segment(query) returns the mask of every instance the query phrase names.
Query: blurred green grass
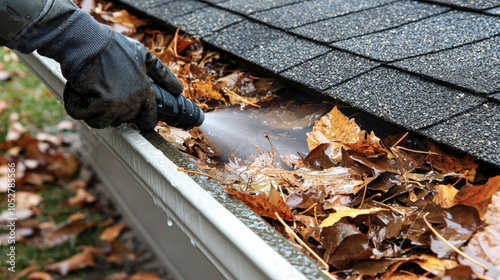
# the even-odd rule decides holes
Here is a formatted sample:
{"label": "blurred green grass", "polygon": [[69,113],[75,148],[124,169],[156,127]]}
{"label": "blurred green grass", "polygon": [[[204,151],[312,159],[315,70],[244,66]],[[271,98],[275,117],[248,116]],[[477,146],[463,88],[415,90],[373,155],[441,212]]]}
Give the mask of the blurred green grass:
{"label": "blurred green grass", "polygon": [[28,133],[35,133],[40,130],[49,130],[63,120],[69,120],[63,106],[35,76],[20,62],[15,59],[15,54],[3,46],[0,50],[0,70],[14,73],[14,76],[4,81],[0,81],[0,101],[6,101],[8,108],[0,112],[0,141],[4,141],[7,134],[7,129],[9,121],[9,116],[16,111],[20,116],[20,122],[28,129]]}

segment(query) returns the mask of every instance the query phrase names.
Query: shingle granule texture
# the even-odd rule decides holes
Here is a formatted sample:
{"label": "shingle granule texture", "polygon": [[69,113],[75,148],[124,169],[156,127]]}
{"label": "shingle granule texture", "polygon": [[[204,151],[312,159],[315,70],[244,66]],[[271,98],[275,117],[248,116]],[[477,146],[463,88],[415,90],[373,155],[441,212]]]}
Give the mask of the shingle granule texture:
{"label": "shingle granule texture", "polygon": [[270,41],[265,44],[262,44],[258,47],[249,51],[244,57],[246,59],[254,63],[258,64],[271,71],[276,72],[280,72],[286,69],[304,62],[317,56],[324,54],[329,51],[329,48],[306,40],[300,39],[292,35],[288,35],[278,39]]}
{"label": "shingle granule texture", "polygon": [[202,37],[204,37],[213,33],[213,31],[219,30],[225,27],[235,23],[243,20],[243,18],[239,16],[229,12],[213,7],[206,7],[208,8],[201,9],[177,18],[174,20],[177,22],[182,23],[182,30],[188,33]]}
{"label": "shingle granule texture", "polygon": [[312,1],[307,1],[270,10],[255,13],[250,15],[251,17],[274,26],[285,29],[297,27],[311,22],[325,19],[373,7],[382,5],[393,1],[395,0],[379,0],[375,1],[371,0],[344,0],[340,1],[322,0],[314,0]]}
{"label": "shingle granule texture", "polygon": [[319,41],[327,43],[367,34],[391,28],[449,10],[448,8],[440,6],[427,4],[414,1],[401,1],[370,9],[309,24],[296,28],[290,30],[291,32]]}
{"label": "shingle granule texture", "polygon": [[273,8],[291,4],[295,3],[302,2],[302,0],[229,0],[219,4],[220,7],[223,7],[229,10],[244,14],[249,14],[255,12],[266,10]]}
{"label": "shingle granule texture", "polygon": [[252,22],[246,20],[214,33],[204,39],[208,42],[239,56],[245,56],[248,51],[258,47],[271,41],[286,36],[276,30],[264,25]]}
{"label": "shingle granule texture", "polygon": [[479,93],[488,94],[500,91],[500,36],[473,44],[432,54],[417,57],[404,60],[394,63],[395,66],[405,69],[409,71],[424,75],[469,89]]}
{"label": "shingle granule texture", "polygon": [[309,85],[309,87],[322,91],[356,76],[373,68],[379,65],[379,64],[369,60],[350,54],[335,50],[317,58],[311,60],[281,73],[284,77],[303,84]]}
{"label": "shingle granule texture", "polygon": [[392,61],[418,55],[439,51],[484,39],[500,34],[500,17],[491,16],[467,12],[457,11],[452,11],[444,14],[437,15],[427,19],[402,26],[398,28],[385,31],[334,43],[333,45],[368,57],[383,61]]}
{"label": "shingle granule texture", "polygon": [[460,149],[491,163],[496,164],[500,163],[500,104],[491,102],[479,107],[464,114],[455,117],[447,121],[427,129],[421,131],[424,135],[428,136],[440,142],[445,143]]}
{"label": "shingle granule texture", "polygon": [[478,10],[483,10],[495,7],[500,5],[500,1],[498,0],[434,0],[434,2],[446,4],[454,6],[468,8]]}
{"label": "shingle granule texture", "polygon": [[391,122],[416,130],[432,125],[480,104],[486,99],[443,86],[399,71],[386,68],[378,68],[370,72],[326,91],[327,94],[358,108],[381,117]]}

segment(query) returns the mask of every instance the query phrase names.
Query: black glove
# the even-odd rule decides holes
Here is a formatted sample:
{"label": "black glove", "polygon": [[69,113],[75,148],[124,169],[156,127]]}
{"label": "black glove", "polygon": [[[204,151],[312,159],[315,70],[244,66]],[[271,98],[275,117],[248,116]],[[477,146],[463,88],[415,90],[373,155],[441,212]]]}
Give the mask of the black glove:
{"label": "black glove", "polygon": [[106,48],[79,67],[76,74],[69,77],[64,92],[64,102],[67,113],[75,119],[83,119],[90,127],[101,128],[120,125],[121,123],[134,121],[141,130],[150,130],[155,127],[157,118],[155,96],[151,85],[148,79],[148,74],[157,83],[171,93],[177,95],[183,91],[182,85],[172,73],[157,57],[153,55],[139,42],[114,32],[112,38]]}
{"label": "black glove", "polygon": [[155,100],[151,85],[148,79],[148,75],[159,85],[175,95],[182,93],[182,85],[163,63],[138,42],[112,31],[110,27],[99,23],[88,14],[77,8],[71,0],[44,0],[45,4],[37,17],[30,22],[14,37],[5,42],[5,46],[27,53],[37,50],[42,55],[53,58],[61,64],[62,73],[68,82],[64,91],[65,107],[69,115],[76,119],[84,120],[90,127],[103,128],[110,125],[116,126],[124,122],[135,122],[141,130],[148,130],[154,128],[156,121],[156,111]]}

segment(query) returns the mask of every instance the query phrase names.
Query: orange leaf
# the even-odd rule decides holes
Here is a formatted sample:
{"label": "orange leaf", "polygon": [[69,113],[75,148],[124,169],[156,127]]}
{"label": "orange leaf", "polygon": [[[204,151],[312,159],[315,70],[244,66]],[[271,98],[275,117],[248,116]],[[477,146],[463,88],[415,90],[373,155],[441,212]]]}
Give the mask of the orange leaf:
{"label": "orange leaf", "polygon": [[213,84],[209,82],[200,81],[199,81],[191,83],[192,87],[196,90],[196,93],[200,96],[212,99],[219,101],[225,102],[225,100],[222,94],[215,90],[214,91]]}
{"label": "orange leaf", "polygon": [[436,188],[437,193],[435,197],[433,198],[433,202],[438,203],[441,207],[445,208],[449,208],[457,204],[453,201],[455,201],[455,197],[458,192],[459,192],[457,189],[450,185],[437,185]]}
{"label": "orange leaf", "polygon": [[293,216],[291,211],[289,207],[285,202],[278,191],[273,187],[270,188],[269,196],[263,193],[259,193],[255,195],[238,191],[232,188],[228,187],[224,189],[229,193],[234,195],[237,197],[259,215],[272,218],[275,218],[274,213],[276,212],[285,220],[289,221],[293,221]]}
{"label": "orange leaf", "polygon": [[120,234],[127,226],[126,224],[117,224],[119,225],[115,225],[107,227],[102,233],[99,237],[99,240],[110,241],[112,241],[116,239]]}
{"label": "orange leaf", "polygon": [[163,279],[156,274],[151,272],[140,272],[131,276],[128,280],[161,280]]}
{"label": "orange leaf", "polygon": [[428,146],[429,151],[439,154],[437,155],[426,155],[425,160],[428,163],[435,169],[445,174],[450,173],[455,173],[462,174],[466,171],[468,171],[466,178],[471,181],[473,181],[475,177],[478,164],[474,162],[474,158],[468,155],[462,158],[455,157],[447,154],[436,146],[429,143]]}
{"label": "orange leaf", "polygon": [[70,272],[76,270],[91,266],[92,267],[96,266],[93,255],[89,251],[85,250],[84,251],[73,256],[63,261],[51,264],[46,267],[46,270],[60,273],[62,275],[66,275]]}
{"label": "orange leaf", "polygon": [[462,204],[471,205],[483,202],[490,199],[496,192],[500,191],[500,175],[489,179],[486,184],[482,185],[469,185],[463,186],[455,197],[455,204]]}
{"label": "orange leaf", "polygon": [[338,162],[342,160],[341,148],[343,147],[355,150],[369,156],[375,156],[379,154],[386,154],[387,150],[382,147],[380,140],[372,133],[369,135],[356,124],[353,119],[350,119],[343,114],[335,107],[330,112],[315,123],[313,131],[307,134],[308,136],[307,141],[310,152],[319,145],[323,143],[330,143],[331,156],[333,160]]}
{"label": "orange leaf", "polygon": [[29,273],[27,277],[30,279],[45,280],[53,280],[53,278],[49,273],[40,271],[37,271]]}
{"label": "orange leaf", "polygon": [[382,211],[387,211],[387,209],[381,208],[360,209],[348,208],[350,207],[336,206],[338,207],[334,207],[336,211],[335,213],[329,214],[329,216],[324,220],[323,220],[319,226],[320,228],[331,226],[333,225],[345,217],[349,217],[353,218],[359,215],[364,215],[376,213]]}

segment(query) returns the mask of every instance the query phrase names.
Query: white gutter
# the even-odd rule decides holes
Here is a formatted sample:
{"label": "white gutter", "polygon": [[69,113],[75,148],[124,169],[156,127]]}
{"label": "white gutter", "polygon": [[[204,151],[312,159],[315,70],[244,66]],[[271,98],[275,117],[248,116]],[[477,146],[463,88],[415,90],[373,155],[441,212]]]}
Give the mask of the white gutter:
{"label": "white gutter", "polygon": [[[313,262],[295,248],[259,217],[234,198],[224,193],[219,186],[214,187],[206,178],[193,179],[185,173],[178,171],[179,162],[195,169],[195,165],[188,162],[187,158],[174,160],[176,153],[161,151],[131,126],[123,125],[116,129],[110,128],[101,130],[89,129],[116,159],[153,199],[156,205],[164,211],[226,279],[247,279],[251,280],[262,279],[326,279]],[[65,81],[61,74],[59,63],[34,53],[29,55],[18,54],[21,59],[42,81],[61,102]],[[166,153],[173,153],[171,159],[167,158]],[[162,143],[170,150],[172,145]],[[157,222],[166,223],[167,219]],[[179,280],[183,276],[178,274]]]}

